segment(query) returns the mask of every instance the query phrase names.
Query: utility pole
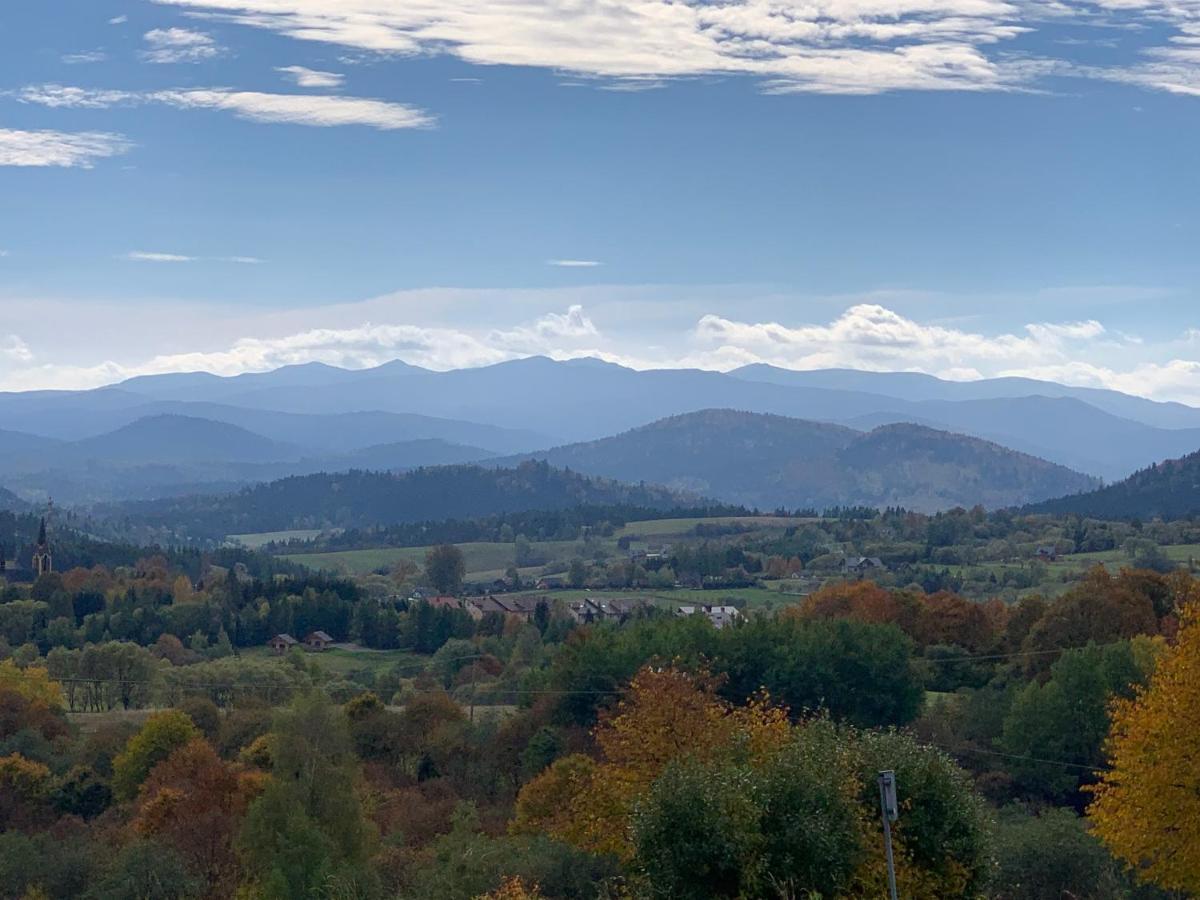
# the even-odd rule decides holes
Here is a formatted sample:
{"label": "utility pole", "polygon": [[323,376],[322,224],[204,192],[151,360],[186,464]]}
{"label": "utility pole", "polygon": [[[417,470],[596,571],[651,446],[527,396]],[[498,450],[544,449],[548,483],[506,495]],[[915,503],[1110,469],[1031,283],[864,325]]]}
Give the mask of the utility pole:
{"label": "utility pole", "polygon": [[898,810],[895,773],[891,770],[886,770],[879,773],[878,782],[879,786],[889,887],[890,900],[898,900],[891,832],[891,823],[898,819]]}

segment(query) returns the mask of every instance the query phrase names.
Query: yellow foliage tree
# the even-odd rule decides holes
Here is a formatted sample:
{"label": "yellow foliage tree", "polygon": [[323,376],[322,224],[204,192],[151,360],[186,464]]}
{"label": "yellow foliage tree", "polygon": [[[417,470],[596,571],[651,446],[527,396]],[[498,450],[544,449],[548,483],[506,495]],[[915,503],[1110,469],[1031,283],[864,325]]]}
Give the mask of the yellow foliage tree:
{"label": "yellow foliage tree", "polygon": [[0,661],[0,690],[12,691],[32,703],[41,704],[49,708],[62,708],[64,703],[61,686],[58,682],[51,679],[46,668],[35,666],[20,668],[11,660]]}
{"label": "yellow foliage tree", "polygon": [[1182,612],[1177,643],[1162,654],[1149,684],[1130,700],[1118,700],[1114,706],[1107,751],[1112,766],[1093,789],[1095,798],[1088,812],[1095,831],[1114,855],[1134,866],[1145,880],[1168,890],[1200,895],[1200,765],[1200,604],[1193,603]]}
{"label": "yellow foliage tree", "polygon": [[613,714],[601,722],[594,734],[603,759],[598,763],[580,755],[562,759],[524,787],[518,799],[514,832],[546,832],[576,846],[598,853],[610,853],[627,860],[633,856],[627,823],[635,805],[672,760],[686,754],[701,760],[712,760],[717,754],[739,750],[752,762],[764,759],[786,742],[790,733],[786,711],[772,706],[764,695],[744,707],[734,707],[715,694],[716,680],[704,675],[693,675],[673,668],[659,669],[645,667],[632,680],[627,694]]}

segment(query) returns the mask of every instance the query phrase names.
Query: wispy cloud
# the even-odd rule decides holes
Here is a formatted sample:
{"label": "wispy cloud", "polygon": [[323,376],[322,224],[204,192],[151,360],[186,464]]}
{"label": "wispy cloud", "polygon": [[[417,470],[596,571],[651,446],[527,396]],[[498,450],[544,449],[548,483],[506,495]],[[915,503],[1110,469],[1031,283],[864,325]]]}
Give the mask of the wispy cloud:
{"label": "wispy cloud", "polygon": [[311,69],[297,65],[278,67],[275,70],[288,76],[300,87],[313,88],[337,88],[343,84],[345,76],[341,74]]}
{"label": "wispy cloud", "polygon": [[118,134],[95,132],[26,131],[0,128],[0,166],[91,168],[97,160],[124,154],[133,146],[129,140]]}
{"label": "wispy cloud", "polygon": [[600,266],[600,262],[595,260],[575,259],[554,259],[546,261],[548,265],[566,268],[592,268]]}
{"label": "wispy cloud", "polygon": [[0,336],[0,358],[15,363],[27,363],[33,361],[33,354],[23,340],[17,335]]}
{"label": "wispy cloud", "polygon": [[282,94],[214,88],[195,88],[141,92],[106,90],[49,84],[27,87],[10,93],[22,102],[58,108],[106,108],[111,106],[159,103],[182,109],[211,109],[227,111],[240,118],[260,123],[293,124],[321,127],[359,125],[384,130],[430,127],[435,119],[422,110],[400,103],[334,95]]}
{"label": "wispy cloud", "polygon": [[120,257],[130,261],[141,262],[170,263],[195,262],[196,257],[171,253],[144,251],[131,251]]}
{"label": "wispy cloud", "polygon": [[71,65],[82,64],[88,64],[101,62],[107,59],[107,55],[102,49],[63,55],[60,59],[65,64]]}
{"label": "wispy cloud", "polygon": [[128,22],[128,16],[124,14],[108,19],[108,24],[114,26],[124,24]]}
{"label": "wispy cloud", "polygon": [[201,257],[174,253],[145,251],[131,251],[118,257],[127,261],[139,262],[166,263],[184,263],[208,261],[238,264],[260,264],[264,261],[256,257],[239,255],[235,256]]}
{"label": "wispy cloud", "polygon": [[148,62],[159,64],[186,63],[198,63],[221,55],[223,51],[211,35],[203,32],[177,27],[162,29],[154,29],[145,33],[143,37],[149,48],[141,52],[141,58]]}

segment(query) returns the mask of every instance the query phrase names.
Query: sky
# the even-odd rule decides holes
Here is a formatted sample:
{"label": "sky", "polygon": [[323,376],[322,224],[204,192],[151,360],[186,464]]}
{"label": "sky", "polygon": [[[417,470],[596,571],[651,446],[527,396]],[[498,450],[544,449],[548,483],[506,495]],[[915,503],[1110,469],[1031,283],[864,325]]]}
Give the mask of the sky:
{"label": "sky", "polygon": [[1200,0],[96,0],[0,4],[0,390],[92,387],[147,373],[204,370],[226,375],[315,360],[356,368],[397,358],[438,369],[487,364],[526,355],[595,356],[637,367],[773,365],[923,371],[958,380],[1016,373],[1200,404]]}

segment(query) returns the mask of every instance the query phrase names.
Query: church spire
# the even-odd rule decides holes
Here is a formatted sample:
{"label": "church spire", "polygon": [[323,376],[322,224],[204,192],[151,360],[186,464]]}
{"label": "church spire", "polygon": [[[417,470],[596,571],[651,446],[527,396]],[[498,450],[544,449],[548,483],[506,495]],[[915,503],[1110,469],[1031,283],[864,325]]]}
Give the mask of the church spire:
{"label": "church spire", "polygon": [[42,517],[40,524],[37,544],[32,559],[34,572],[37,577],[53,571],[52,556],[48,544],[45,518]]}

